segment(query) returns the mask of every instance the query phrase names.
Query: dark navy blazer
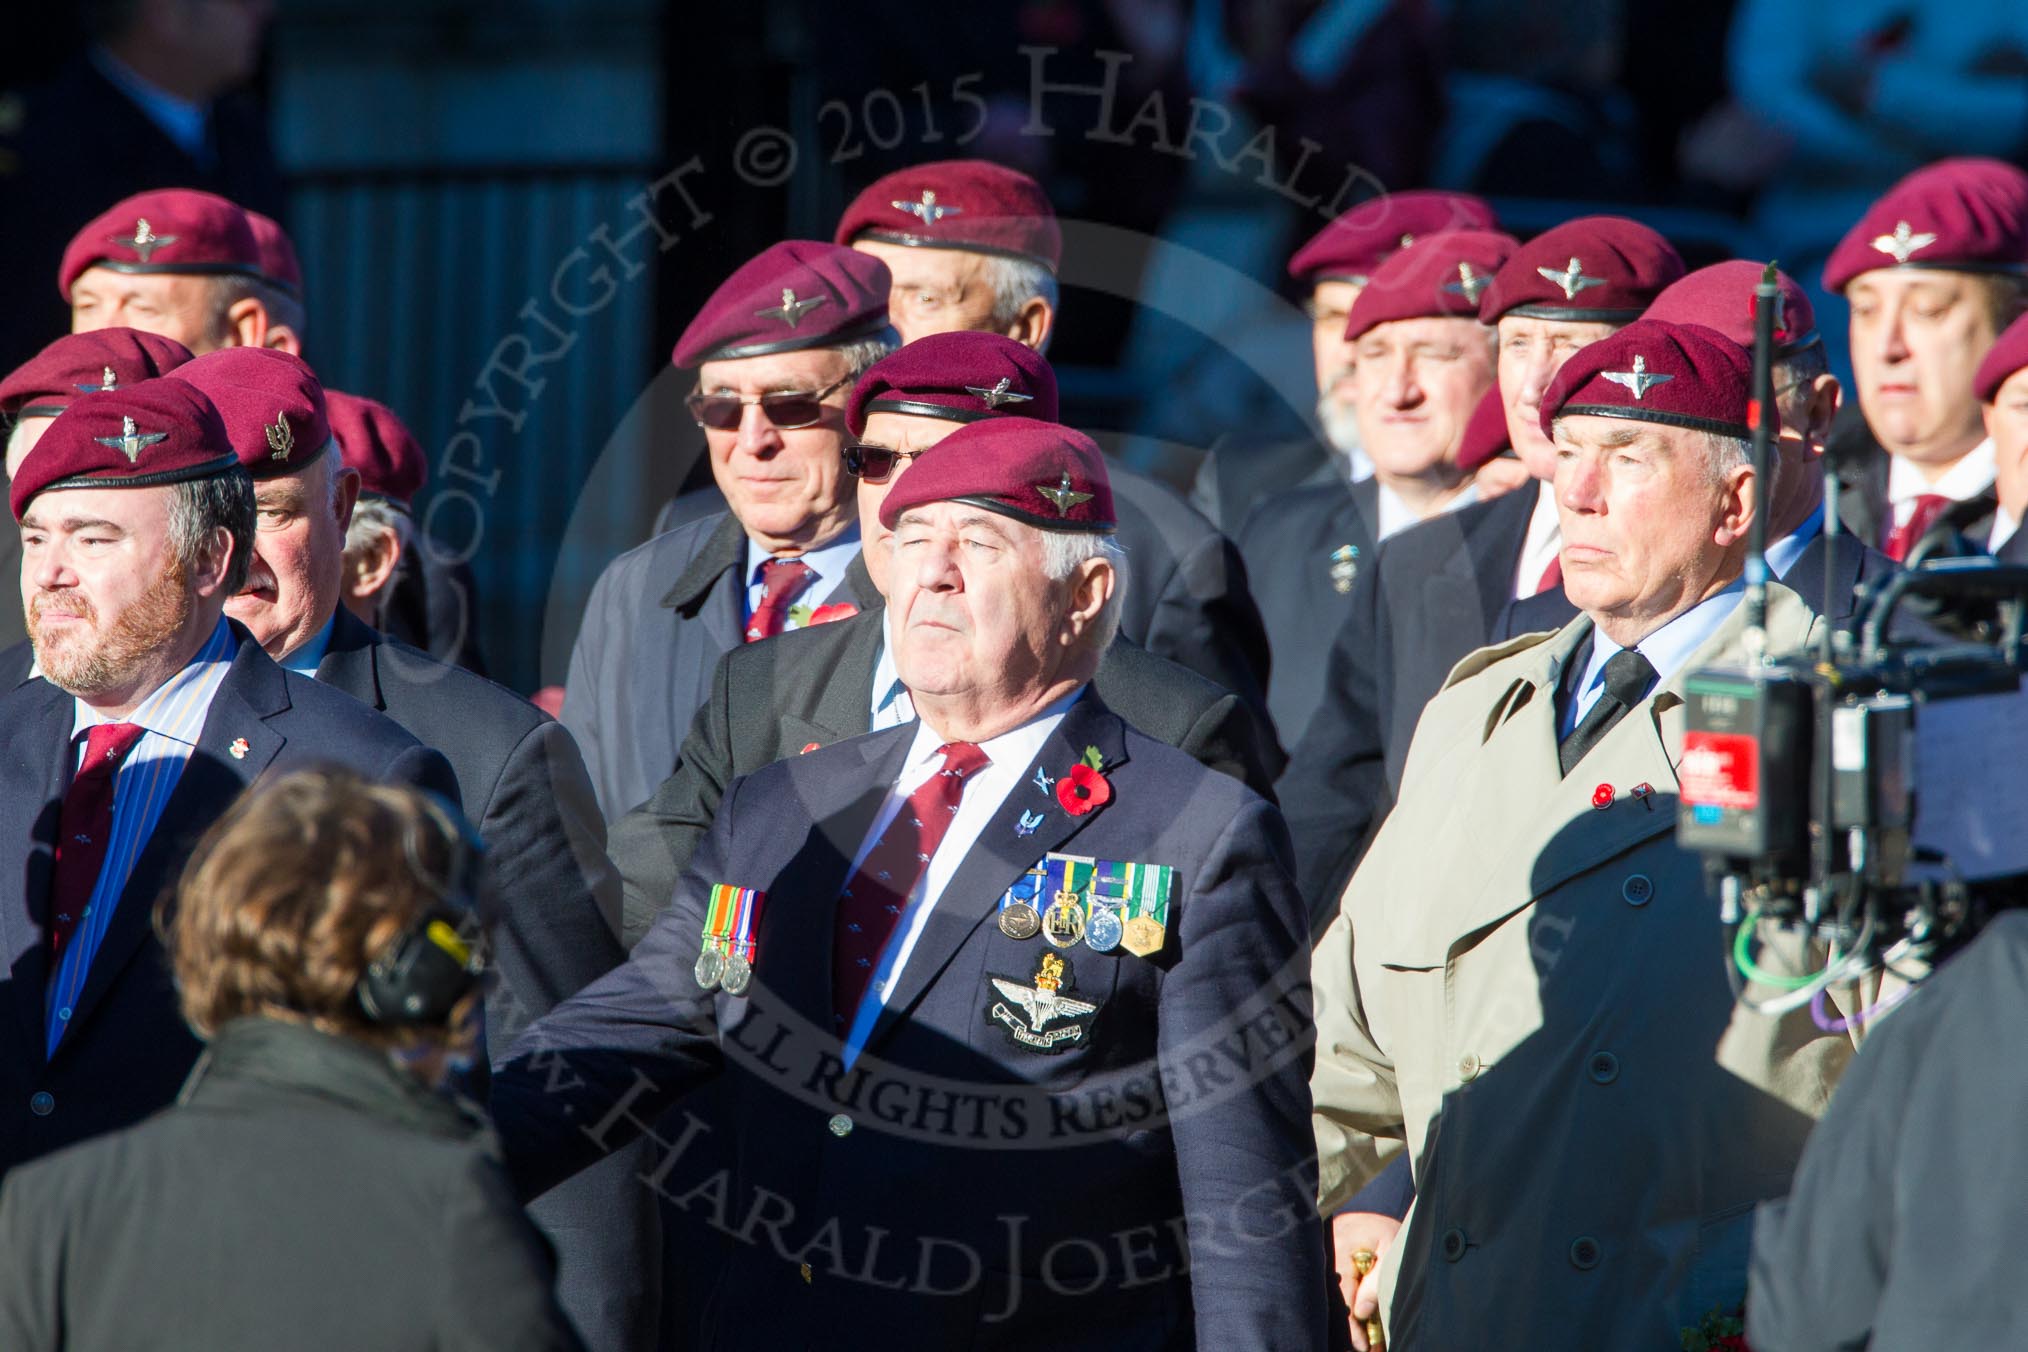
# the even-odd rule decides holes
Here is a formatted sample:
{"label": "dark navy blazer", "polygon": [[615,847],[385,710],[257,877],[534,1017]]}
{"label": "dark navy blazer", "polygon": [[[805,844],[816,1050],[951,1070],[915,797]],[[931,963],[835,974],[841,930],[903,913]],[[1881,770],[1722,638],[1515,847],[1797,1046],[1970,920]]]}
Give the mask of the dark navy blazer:
{"label": "dark navy blazer", "polygon": [[[833,1027],[830,966],[834,908],[855,851],[900,771],[917,724],[876,732],[770,765],[732,785],[674,900],[624,965],[534,1025],[493,1080],[493,1106],[511,1167],[531,1194],[657,1119],[685,1093],[725,1070],[734,1166],[679,1198],[728,1232],[730,1254],[704,1317],[707,1347],[1094,1348],[1321,1349],[1325,1275],[1309,1120],[1309,924],[1287,874],[1287,837],[1276,810],[1240,784],[1133,730],[1087,692],[1050,736],[944,890],[858,1063],[846,1071]],[[994,922],[1000,895],[1049,850],[1172,866],[1178,871],[1166,945],[1148,958],[1009,939]],[[715,882],[762,890],[754,986],[743,999],[703,993],[693,976],[707,894]],[[1007,998],[994,979],[1032,988],[1044,954],[1069,960],[1068,996],[1097,1006],[1085,1036],[1047,1055],[1018,1046],[990,1011]],[[1090,746],[1102,753],[1113,801],[1072,817],[1032,774],[1065,774]],[[657,1159],[682,1145],[665,1123]]]}
{"label": "dark navy blazer", "polygon": [[[88,974],[68,1029],[51,1059],[45,1057],[46,917],[53,834],[72,771],[69,755],[75,708],[72,696],[44,680],[29,681],[0,696],[0,863],[0,945],[9,966],[0,988],[0,1171],[85,1138],[131,1124],[173,1101],[200,1048],[182,1020],[166,959],[152,926],[154,903],[172,887],[198,838],[257,777],[318,765],[340,765],[375,779],[419,785],[458,802],[458,786],[446,762],[390,720],[343,694],[279,668],[240,626],[232,625],[238,650],[212,702],[196,746],[138,859]],[[246,743],[243,757],[229,752],[240,738]]]}

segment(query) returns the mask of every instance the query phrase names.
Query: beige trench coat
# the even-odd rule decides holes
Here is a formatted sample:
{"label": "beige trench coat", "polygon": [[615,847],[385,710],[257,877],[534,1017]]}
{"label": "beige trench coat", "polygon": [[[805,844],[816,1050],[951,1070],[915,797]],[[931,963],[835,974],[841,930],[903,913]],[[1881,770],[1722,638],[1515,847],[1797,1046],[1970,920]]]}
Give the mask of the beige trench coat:
{"label": "beige trench coat", "polygon": [[[1743,612],[1736,612],[1684,668],[1627,717],[1564,780],[1558,772],[1555,702],[1559,673],[1589,634],[1589,619],[1476,654],[1461,664],[1419,722],[1398,803],[1348,889],[1314,959],[1319,1040],[1312,1090],[1323,1209],[1332,1211],[1404,1144],[1411,1150],[1419,1196],[1382,1272],[1395,1349],[1502,1348],[1677,1349],[1681,1327],[1742,1297],[1753,1203],[1785,1193],[1806,1136],[1852,1052],[1849,1038],[1820,1033],[1807,1011],[1772,1019],[1737,1006],[1728,984],[1723,929],[1699,859],[1674,844],[1684,676],[1699,667],[1742,660]],[[1792,591],[1770,586],[1769,651],[1786,652],[1807,641],[1815,616]],[[1608,807],[1593,804],[1601,784],[1613,791]]]}

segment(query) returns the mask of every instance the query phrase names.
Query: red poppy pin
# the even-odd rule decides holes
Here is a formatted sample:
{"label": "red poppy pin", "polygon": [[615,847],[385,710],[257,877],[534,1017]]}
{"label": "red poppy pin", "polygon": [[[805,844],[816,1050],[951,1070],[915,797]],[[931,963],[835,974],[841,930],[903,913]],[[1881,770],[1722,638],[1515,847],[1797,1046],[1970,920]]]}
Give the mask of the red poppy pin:
{"label": "red poppy pin", "polygon": [[816,607],[810,614],[806,625],[813,626],[851,618],[859,613],[858,608],[850,602],[835,602]]}
{"label": "red poppy pin", "polygon": [[1112,796],[1112,787],[1102,773],[1103,757],[1095,746],[1087,746],[1083,759],[1057,780],[1056,797],[1064,811],[1073,816],[1082,816],[1109,802]]}
{"label": "red poppy pin", "polygon": [[821,744],[815,740],[806,744],[800,749],[799,754],[808,754],[819,749]]}

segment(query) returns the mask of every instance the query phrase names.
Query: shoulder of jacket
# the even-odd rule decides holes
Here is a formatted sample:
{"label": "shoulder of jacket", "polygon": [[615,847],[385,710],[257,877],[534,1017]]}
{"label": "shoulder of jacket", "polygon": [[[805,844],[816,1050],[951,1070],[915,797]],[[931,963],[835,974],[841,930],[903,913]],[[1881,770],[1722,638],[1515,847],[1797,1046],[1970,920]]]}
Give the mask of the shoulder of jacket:
{"label": "shoulder of jacket", "polygon": [[1467,655],[1453,666],[1440,689],[1447,691],[1481,675],[1507,659],[1535,648],[1555,636],[1558,630],[1546,630],[1518,636],[1502,643],[1481,648]]}

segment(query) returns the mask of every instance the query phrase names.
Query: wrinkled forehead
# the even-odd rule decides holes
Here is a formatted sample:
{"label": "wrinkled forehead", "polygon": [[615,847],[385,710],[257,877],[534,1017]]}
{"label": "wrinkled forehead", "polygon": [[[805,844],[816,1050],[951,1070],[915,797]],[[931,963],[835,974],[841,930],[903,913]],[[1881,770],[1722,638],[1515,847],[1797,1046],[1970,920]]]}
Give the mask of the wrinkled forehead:
{"label": "wrinkled forehead", "polygon": [[1630,447],[1673,454],[1698,449],[1708,434],[1640,420],[1593,414],[1575,414],[1555,418],[1553,426],[1555,444],[1579,451],[1624,449]]}
{"label": "wrinkled forehead", "polygon": [[699,367],[699,388],[708,393],[731,393],[754,395],[781,392],[816,392],[834,383],[845,374],[846,360],[842,349],[829,346],[706,362]]}
{"label": "wrinkled forehead", "polygon": [[1012,518],[966,502],[945,501],[925,504],[905,510],[896,521],[896,536],[976,533],[996,539],[1018,549],[1033,549],[1039,554],[1043,531]]}

